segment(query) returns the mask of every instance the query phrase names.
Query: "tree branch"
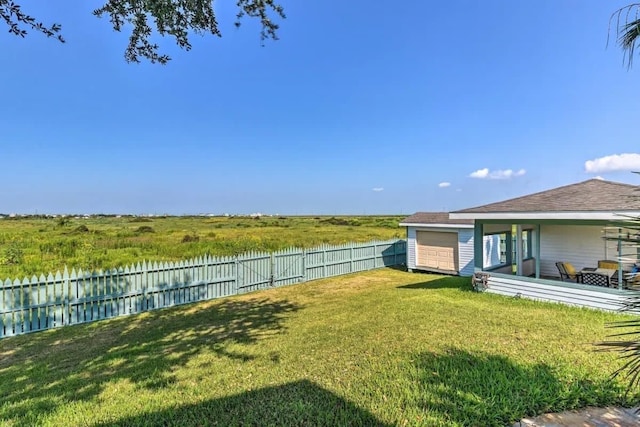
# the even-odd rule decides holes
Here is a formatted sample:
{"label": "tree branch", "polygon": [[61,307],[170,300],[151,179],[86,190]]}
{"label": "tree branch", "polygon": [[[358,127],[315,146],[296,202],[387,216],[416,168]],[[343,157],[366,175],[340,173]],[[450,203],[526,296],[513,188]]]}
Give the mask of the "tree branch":
{"label": "tree branch", "polygon": [[[152,19],[156,30],[161,36],[170,36],[174,38],[178,46],[186,50],[190,50],[189,31],[199,34],[210,34],[221,38],[221,34],[213,7],[213,0],[108,0],[106,4],[93,12],[95,16],[102,17],[107,15],[114,29],[120,32],[125,24],[131,24],[133,28],[125,54],[126,62],[140,62],[140,58],[144,58],[153,63],[165,64],[171,59],[166,55],[161,55],[158,51],[158,45],[151,43],[149,39],[153,31],[147,20]],[[240,20],[245,16],[259,19],[262,26],[261,39],[263,41],[269,38],[276,40],[279,26],[272,20],[271,15],[275,15],[285,19],[284,9],[272,0],[237,0],[237,5],[240,10],[237,15],[236,26],[240,26]]]}
{"label": "tree branch", "polygon": [[[213,7],[213,0],[107,0],[103,6],[93,11],[94,16],[101,17],[107,16],[114,29],[119,32],[127,25],[133,26],[125,52],[126,62],[140,62],[141,58],[154,63],[166,64],[170,59],[167,55],[159,53],[159,46],[149,40],[155,30],[159,35],[172,37],[178,46],[186,50],[191,50],[189,36],[191,32],[198,34],[210,34],[221,38],[221,34]],[[274,22],[273,18],[285,19],[284,9],[274,0],[235,0],[239,11],[236,17],[235,25],[239,27],[244,16],[260,20],[261,27],[260,38],[262,43],[267,39],[277,40],[278,25]],[[61,26],[57,24],[47,26],[21,11],[21,7],[12,0],[0,0],[0,21],[4,21],[9,26],[9,32],[24,38],[30,30],[43,33],[48,37],[54,37],[61,42],[65,41],[60,34]]]}
{"label": "tree branch", "polygon": [[35,18],[22,12],[21,7],[11,0],[0,0],[0,18],[8,25],[10,33],[24,38],[28,32],[27,28],[41,33],[49,37],[54,37],[59,41],[63,43],[65,42],[64,38],[59,34],[61,26],[55,23],[50,26],[46,26],[41,22],[35,20]]}

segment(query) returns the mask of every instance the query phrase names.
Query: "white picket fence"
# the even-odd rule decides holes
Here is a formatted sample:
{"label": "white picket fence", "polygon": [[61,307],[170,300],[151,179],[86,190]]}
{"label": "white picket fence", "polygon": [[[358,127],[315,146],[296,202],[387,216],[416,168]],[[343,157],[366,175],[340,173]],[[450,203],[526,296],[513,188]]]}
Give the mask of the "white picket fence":
{"label": "white picket fence", "polygon": [[63,272],[0,282],[0,338],[64,326],[94,321],[167,307],[239,294],[257,290],[294,284],[312,280],[389,266],[404,265],[406,257],[406,242],[402,240],[390,240],[303,249],[296,248],[270,253],[251,252],[237,257],[218,257],[206,256],[179,262],[144,262],[122,268],[97,272],[69,271],[65,268]]}

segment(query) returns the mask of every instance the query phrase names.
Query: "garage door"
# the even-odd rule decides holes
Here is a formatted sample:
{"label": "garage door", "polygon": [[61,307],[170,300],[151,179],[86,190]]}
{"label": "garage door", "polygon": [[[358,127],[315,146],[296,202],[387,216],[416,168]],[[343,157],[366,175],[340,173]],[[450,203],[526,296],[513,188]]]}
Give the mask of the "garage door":
{"label": "garage door", "polygon": [[417,266],[426,267],[440,270],[451,271],[457,271],[458,259],[458,238],[457,233],[447,232],[438,232],[418,231],[416,236],[417,250]]}

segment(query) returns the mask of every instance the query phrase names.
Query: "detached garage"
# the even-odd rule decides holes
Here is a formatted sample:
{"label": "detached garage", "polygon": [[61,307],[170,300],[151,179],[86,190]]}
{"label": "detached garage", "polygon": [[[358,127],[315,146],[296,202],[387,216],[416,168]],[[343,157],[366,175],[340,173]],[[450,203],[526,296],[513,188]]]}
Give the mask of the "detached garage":
{"label": "detached garage", "polygon": [[419,212],[404,219],[399,226],[407,226],[407,266],[409,270],[421,270],[455,275],[468,276],[473,275],[474,269],[473,254],[474,220],[451,220],[447,212]]}

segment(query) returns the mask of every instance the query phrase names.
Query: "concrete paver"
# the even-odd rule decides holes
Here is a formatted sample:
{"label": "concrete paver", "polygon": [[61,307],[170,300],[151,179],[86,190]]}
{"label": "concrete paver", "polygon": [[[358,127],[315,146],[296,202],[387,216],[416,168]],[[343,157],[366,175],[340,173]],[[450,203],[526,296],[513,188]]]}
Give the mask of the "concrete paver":
{"label": "concrete paver", "polygon": [[525,418],[513,425],[513,427],[636,427],[640,426],[640,414],[638,410],[640,407],[632,408],[622,408],[612,407],[598,408],[592,407],[577,411],[568,411],[560,413],[552,413],[546,414],[533,418]]}

